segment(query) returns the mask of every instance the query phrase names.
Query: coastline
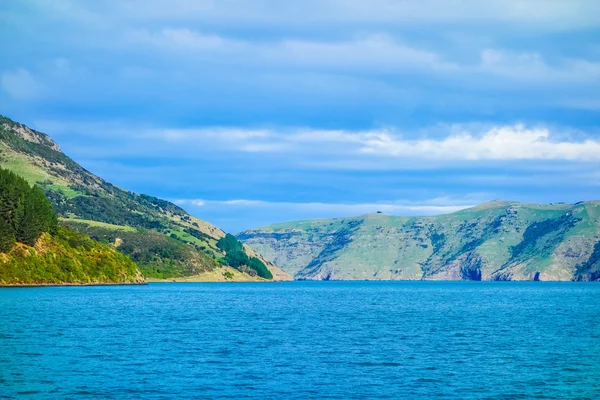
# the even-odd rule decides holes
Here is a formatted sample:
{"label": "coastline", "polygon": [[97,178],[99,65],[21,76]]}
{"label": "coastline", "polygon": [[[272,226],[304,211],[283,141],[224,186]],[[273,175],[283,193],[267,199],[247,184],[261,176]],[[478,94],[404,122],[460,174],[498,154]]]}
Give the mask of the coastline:
{"label": "coastline", "polygon": [[59,287],[64,286],[68,287],[73,286],[143,286],[149,284],[145,280],[144,282],[132,283],[104,283],[100,282],[88,283],[47,283],[25,284],[0,284],[0,288],[23,288],[32,287],[30,288],[39,287]]}

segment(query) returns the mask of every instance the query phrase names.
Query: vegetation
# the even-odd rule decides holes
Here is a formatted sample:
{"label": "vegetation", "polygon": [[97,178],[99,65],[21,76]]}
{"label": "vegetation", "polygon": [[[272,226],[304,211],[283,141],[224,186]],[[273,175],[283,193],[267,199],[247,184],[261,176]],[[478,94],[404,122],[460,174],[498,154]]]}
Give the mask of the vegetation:
{"label": "vegetation", "polygon": [[30,187],[26,181],[10,171],[0,168],[0,252],[5,252],[11,249],[16,240],[32,247],[43,232],[56,233],[58,225],[57,219],[50,203],[39,187]]}
{"label": "vegetation", "polygon": [[0,254],[0,284],[44,284],[85,283],[131,283],[143,281],[134,263],[125,256],[119,253],[110,246],[96,242],[87,236],[73,231],[65,227],[58,227],[57,218],[49,201],[38,186],[32,187],[22,178],[9,171],[0,168]]}
{"label": "vegetation", "polygon": [[272,274],[261,260],[255,257],[248,257],[245,252],[242,243],[237,240],[232,234],[227,234],[217,242],[217,245],[220,250],[224,251],[226,255],[225,257],[226,263],[230,266],[239,270],[244,271],[244,266],[255,272],[259,276],[266,279],[271,279],[273,278]]}
{"label": "vegetation", "polygon": [[192,245],[184,243],[178,240],[155,231],[141,228],[123,231],[100,225],[90,225],[84,222],[67,221],[63,222],[78,231],[85,233],[95,240],[108,244],[112,244],[122,253],[126,255],[138,265],[144,276],[160,279],[164,279],[201,274],[211,270],[219,265],[213,257],[198,250]]}
{"label": "vegetation", "polygon": [[99,243],[82,234],[73,231],[65,227],[59,227],[56,234],[43,233],[37,242],[35,248],[17,242],[10,251],[3,254],[0,263],[0,284],[72,284],[125,283],[142,283],[143,279],[135,264],[124,255],[119,253],[110,246]]}

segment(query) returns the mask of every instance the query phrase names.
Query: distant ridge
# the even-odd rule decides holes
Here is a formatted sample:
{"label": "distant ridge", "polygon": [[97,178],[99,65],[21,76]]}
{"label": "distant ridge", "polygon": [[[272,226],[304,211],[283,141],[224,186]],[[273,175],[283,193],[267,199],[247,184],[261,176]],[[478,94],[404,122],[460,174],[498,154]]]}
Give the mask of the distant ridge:
{"label": "distant ridge", "polygon": [[368,280],[407,280],[424,279],[447,280],[574,280],[592,281],[600,279],[600,201],[586,201],[573,204],[533,204],[495,200],[449,214],[425,217],[404,217],[373,213],[353,217],[302,221],[271,225],[242,232],[237,237],[271,259],[298,279],[331,280],[351,279]]}

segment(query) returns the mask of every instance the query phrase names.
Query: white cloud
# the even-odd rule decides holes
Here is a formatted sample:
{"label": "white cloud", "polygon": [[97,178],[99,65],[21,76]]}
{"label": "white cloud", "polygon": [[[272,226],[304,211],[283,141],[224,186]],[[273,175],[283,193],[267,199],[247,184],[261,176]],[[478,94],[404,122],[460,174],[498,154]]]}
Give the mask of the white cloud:
{"label": "white cloud", "polygon": [[194,31],[187,28],[164,28],[156,32],[151,32],[146,29],[135,30],[127,34],[127,40],[137,44],[149,44],[167,50],[204,51],[223,51],[227,50],[231,51],[235,50],[240,51],[246,50],[250,43],[232,40],[215,34],[206,34]]}
{"label": "white cloud", "polygon": [[236,128],[230,130],[225,128],[176,131],[167,131],[184,141],[202,141],[208,138],[222,142],[230,150],[246,152],[262,152],[266,153],[281,152],[313,154],[347,155],[382,156],[395,158],[451,161],[456,160],[472,161],[481,160],[556,160],[579,161],[600,161],[600,141],[590,139],[579,141],[562,139],[558,141],[548,128],[528,128],[522,125],[495,126],[479,133],[470,132],[459,127],[449,128],[450,132],[443,138],[406,138],[392,130],[359,131],[327,130],[313,130],[307,129],[278,131],[274,130],[246,131]]}
{"label": "white cloud", "polygon": [[184,56],[219,63],[227,63],[262,66],[282,66],[294,68],[319,68],[370,69],[394,72],[400,69],[423,67],[439,70],[452,70],[458,68],[453,64],[442,60],[440,56],[434,52],[412,47],[394,40],[391,36],[383,34],[364,35],[351,40],[327,41],[315,41],[295,39],[279,39],[275,41],[257,41],[237,40],[213,34],[198,32],[185,28],[179,29],[165,28],[157,31],[140,30],[128,33],[128,39],[132,44],[151,46],[159,49],[164,52],[178,52]]}
{"label": "white cloud", "polygon": [[215,208],[226,207],[270,209],[274,211],[288,210],[292,212],[301,212],[324,213],[332,215],[352,215],[370,213],[378,211],[395,214],[422,215],[434,215],[454,212],[471,207],[479,202],[472,199],[461,200],[448,198],[438,198],[419,202],[403,201],[365,203],[334,203],[312,202],[277,202],[241,199],[227,200],[181,199],[175,200],[176,204]]}
{"label": "white cloud", "polygon": [[374,33],[343,40],[312,40],[281,37],[270,41],[234,39],[219,35],[194,31],[187,28],[164,28],[156,31],[140,30],[129,32],[127,40],[136,46],[149,46],[164,53],[176,54],[179,60],[196,62],[256,67],[283,67],[288,70],[333,71],[345,72],[362,71],[397,74],[409,71],[415,73],[446,73],[450,80],[468,76],[472,81],[476,75],[515,80],[528,85],[542,83],[550,85],[600,82],[600,63],[584,59],[566,58],[560,59],[550,65],[539,52],[516,52],[492,48],[472,49],[475,55],[479,54],[479,63],[457,62],[444,58],[437,52],[404,43],[387,34]]}
{"label": "white cloud", "polygon": [[261,139],[268,138],[274,134],[268,130],[260,129],[228,128],[214,127],[216,128],[200,128],[196,129],[192,128],[188,129],[145,129],[142,134],[149,137],[161,137],[170,141],[176,141],[197,138],[236,140],[244,140]]}
{"label": "white cloud", "polygon": [[256,144],[249,143],[251,144],[246,144],[239,146],[239,149],[244,152],[253,153],[268,153],[279,152],[284,151],[288,149],[288,145],[281,143],[254,143]]}
{"label": "white cloud", "polygon": [[541,82],[554,84],[561,83],[594,82],[600,81],[600,63],[593,62],[581,59],[563,59],[556,65],[549,65],[541,54],[535,52],[525,53],[520,53],[488,48],[481,51],[481,62],[478,69],[480,73],[490,74],[507,78],[519,80],[529,83]]}
{"label": "white cloud", "polygon": [[296,40],[286,40],[271,49],[265,56],[278,61],[284,60],[295,65],[320,66],[327,67],[344,65],[350,67],[367,67],[394,70],[401,68],[426,66],[435,69],[453,69],[457,67],[449,63],[442,61],[439,55],[433,52],[412,47],[396,41],[388,35],[380,34],[374,34],[351,41],[333,42],[315,42]]}
{"label": "white cloud", "polygon": [[521,125],[495,127],[479,136],[464,132],[438,139],[405,140],[387,133],[375,133],[367,134],[362,153],[398,157],[449,160],[558,160],[581,161],[600,161],[600,142],[589,139],[581,142],[567,141],[552,141],[550,131],[542,128],[528,129]]}
{"label": "white cloud", "polygon": [[16,100],[31,100],[40,96],[43,91],[43,86],[38,82],[36,80],[28,70],[22,68],[12,71],[5,71],[0,77],[0,86],[4,92],[5,92],[12,98]]}
{"label": "white cloud", "polygon": [[[210,127],[177,129],[171,128],[153,128],[115,123],[61,123],[46,120],[35,123],[34,127],[58,135],[62,132],[85,133],[90,136],[108,137],[144,143],[144,146],[117,147],[111,151],[115,154],[151,154],[155,151],[157,155],[173,154],[198,157],[218,151],[225,152],[280,154],[279,164],[283,160],[301,166],[316,166],[339,169],[378,169],[398,166],[397,162],[404,162],[417,168],[440,168],[453,162],[466,162],[483,161],[506,162],[517,160],[558,160],[574,162],[600,162],[600,142],[593,131],[588,137],[584,132],[573,131],[566,128],[530,127],[521,124],[492,126],[479,124],[453,125],[438,125],[419,133],[403,133],[394,127],[365,131],[337,130],[286,127],[276,128]],[[90,155],[106,156],[98,149],[93,149]]]}

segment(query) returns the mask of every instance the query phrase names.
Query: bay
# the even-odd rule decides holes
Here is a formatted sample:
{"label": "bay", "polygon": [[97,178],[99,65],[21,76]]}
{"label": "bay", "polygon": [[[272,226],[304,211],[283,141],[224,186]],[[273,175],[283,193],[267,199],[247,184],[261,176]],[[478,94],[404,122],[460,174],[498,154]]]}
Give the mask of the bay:
{"label": "bay", "polygon": [[591,283],[507,282],[289,282],[281,283],[152,283],[146,286],[59,287],[0,289],[0,397],[9,398],[55,399],[120,398],[154,399],[187,398],[258,399],[267,398],[434,398],[447,399],[532,398],[600,398],[600,285]]}

